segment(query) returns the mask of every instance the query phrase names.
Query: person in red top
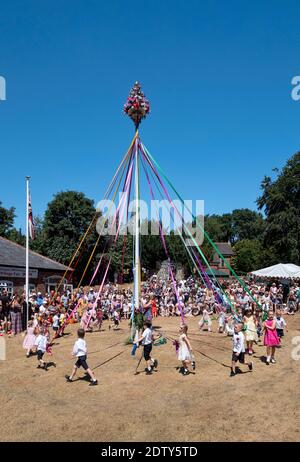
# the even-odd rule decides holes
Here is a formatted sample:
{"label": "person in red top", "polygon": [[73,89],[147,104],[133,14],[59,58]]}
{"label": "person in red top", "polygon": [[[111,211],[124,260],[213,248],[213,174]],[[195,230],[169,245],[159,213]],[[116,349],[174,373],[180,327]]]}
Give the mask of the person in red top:
{"label": "person in red top", "polygon": [[157,310],[157,306],[155,297],[154,296],[151,300],[152,310],[152,317],[155,318],[156,318],[158,313]]}

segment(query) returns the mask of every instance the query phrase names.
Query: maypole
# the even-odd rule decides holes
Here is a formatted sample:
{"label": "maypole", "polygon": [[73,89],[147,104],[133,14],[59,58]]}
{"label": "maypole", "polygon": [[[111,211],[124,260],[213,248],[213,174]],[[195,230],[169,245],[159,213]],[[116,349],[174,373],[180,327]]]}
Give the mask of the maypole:
{"label": "maypole", "polygon": [[134,235],[135,243],[134,247],[135,251],[134,258],[134,308],[137,312],[139,309],[140,291],[141,279],[140,256],[140,212],[139,201],[140,197],[139,186],[140,188],[139,179],[139,153],[138,144],[136,138],[135,151],[135,231]]}
{"label": "maypole", "polygon": [[140,252],[140,192],[139,169],[139,155],[139,144],[140,146],[138,131],[139,126],[141,122],[147,115],[150,111],[150,105],[144,94],[141,90],[141,85],[137,81],[132,88],[124,106],[124,113],[128,115],[134,123],[136,132],[135,141],[135,219],[134,246],[134,262],[133,266],[134,276],[134,295],[132,307],[132,313],[131,317],[133,330],[132,331],[132,335],[134,331],[134,313],[139,311],[140,305],[141,270],[140,261],[141,263]]}

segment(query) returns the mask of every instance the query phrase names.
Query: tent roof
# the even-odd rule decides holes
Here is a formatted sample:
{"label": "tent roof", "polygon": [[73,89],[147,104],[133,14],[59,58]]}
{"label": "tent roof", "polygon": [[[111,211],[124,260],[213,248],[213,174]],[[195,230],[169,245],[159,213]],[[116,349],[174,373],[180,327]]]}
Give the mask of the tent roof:
{"label": "tent roof", "polygon": [[273,278],[271,277],[280,278],[291,278],[293,279],[300,278],[300,266],[298,266],[294,264],[288,263],[290,264],[284,264],[280,263],[275,265],[251,272],[251,274],[262,277]]}

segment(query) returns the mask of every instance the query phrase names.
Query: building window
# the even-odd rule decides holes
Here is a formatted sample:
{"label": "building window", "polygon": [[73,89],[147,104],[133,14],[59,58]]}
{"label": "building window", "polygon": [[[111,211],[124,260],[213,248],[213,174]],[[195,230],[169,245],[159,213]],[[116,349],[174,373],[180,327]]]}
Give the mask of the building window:
{"label": "building window", "polygon": [[10,297],[11,296],[13,295],[13,283],[10,281],[0,281],[0,293],[2,293],[5,289]]}
{"label": "building window", "polygon": [[62,280],[61,276],[51,276],[46,279],[45,284],[46,288],[46,292],[49,293],[52,291],[56,291],[58,287],[59,283],[60,284],[60,288],[62,291],[67,283],[67,280],[65,279]]}
{"label": "building window", "polygon": [[[33,294],[31,293],[36,292],[36,286],[33,284],[29,284],[29,294]],[[24,285],[24,289],[25,291],[25,287]]]}

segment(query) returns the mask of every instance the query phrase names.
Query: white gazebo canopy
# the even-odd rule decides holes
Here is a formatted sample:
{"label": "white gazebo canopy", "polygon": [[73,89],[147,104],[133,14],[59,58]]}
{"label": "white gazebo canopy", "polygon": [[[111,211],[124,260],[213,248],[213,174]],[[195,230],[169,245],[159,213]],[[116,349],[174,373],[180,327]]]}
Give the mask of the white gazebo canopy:
{"label": "white gazebo canopy", "polygon": [[294,264],[284,264],[280,263],[275,265],[251,272],[253,275],[262,277],[271,278],[289,278],[293,279],[300,278],[300,266],[298,266]]}

